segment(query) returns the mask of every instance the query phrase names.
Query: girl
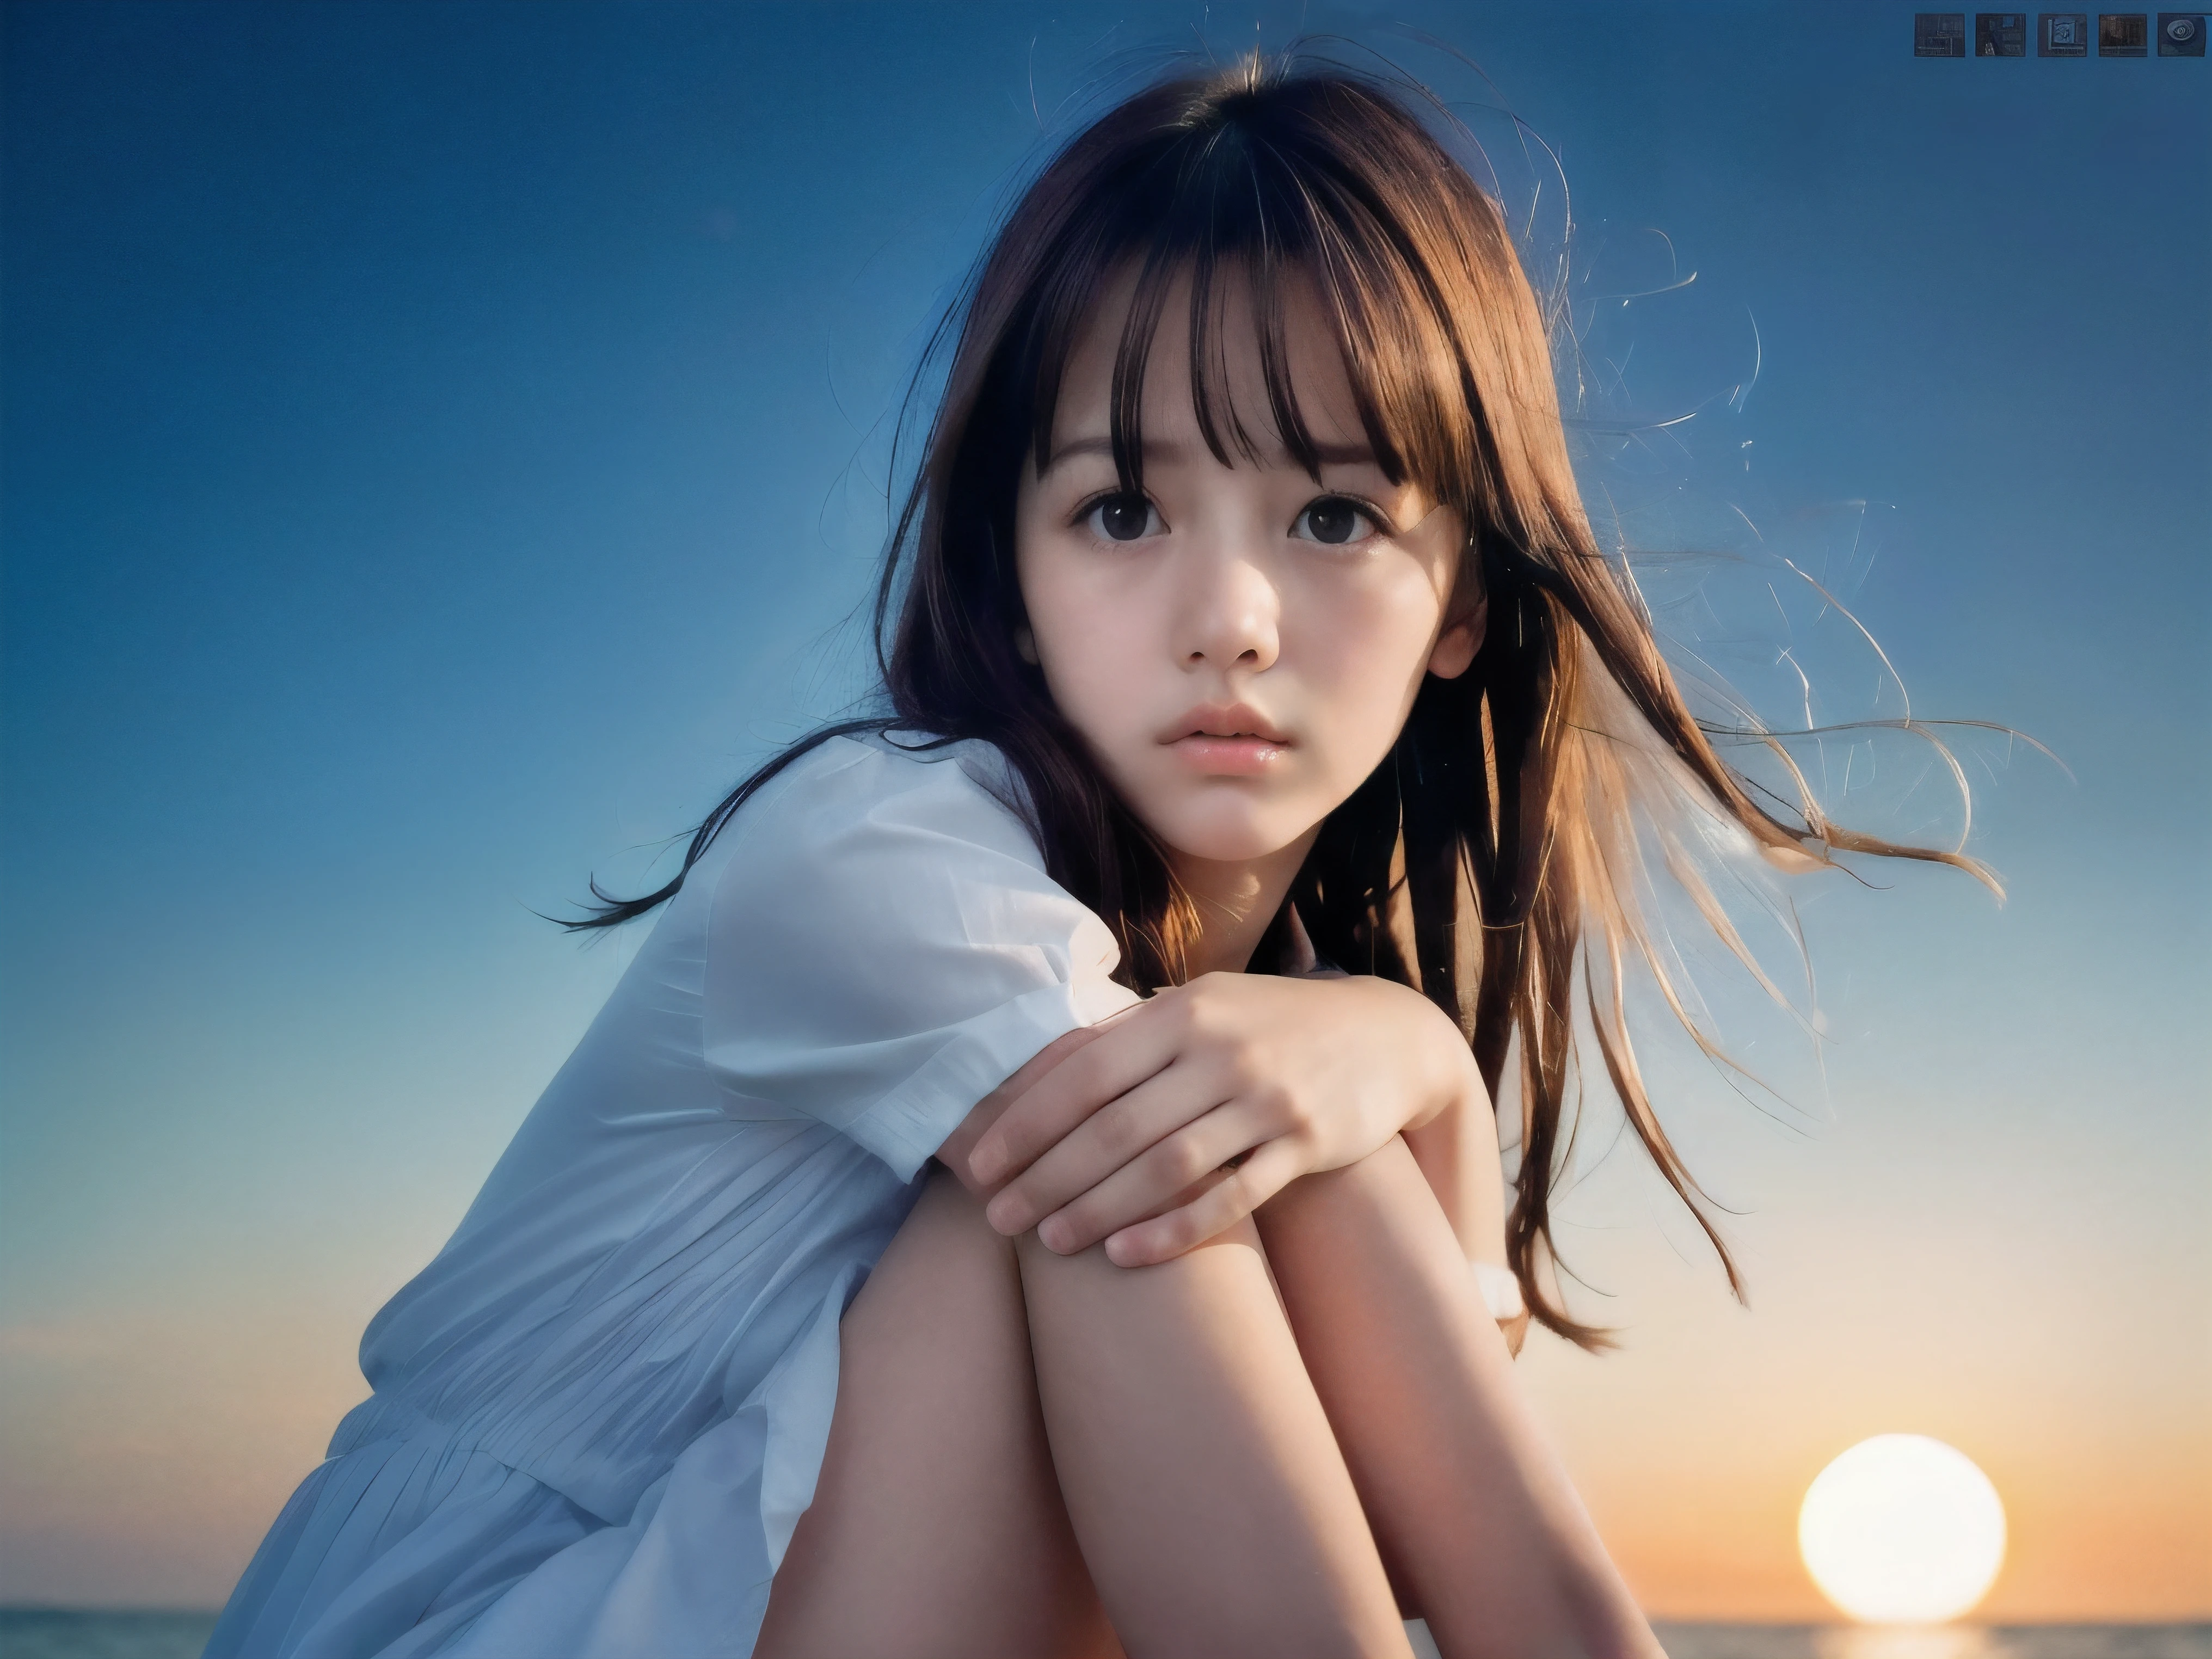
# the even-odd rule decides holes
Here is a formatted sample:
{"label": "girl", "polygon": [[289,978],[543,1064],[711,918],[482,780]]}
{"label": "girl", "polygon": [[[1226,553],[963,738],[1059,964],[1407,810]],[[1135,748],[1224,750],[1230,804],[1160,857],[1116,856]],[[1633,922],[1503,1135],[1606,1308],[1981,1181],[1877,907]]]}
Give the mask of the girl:
{"label": "girl", "polygon": [[[1549,1200],[1577,1057],[1577,1018],[1650,1154],[1687,1202],[1693,1190],[1648,1106],[1621,1023],[1641,796],[1716,817],[1787,868],[1813,868],[1838,848],[1934,857],[1764,810],[1687,712],[1622,571],[1600,556],[1577,503],[1552,386],[1547,331],[1497,208],[1389,90],[1346,72],[1249,62],[1216,79],[1155,85],[1076,137],[1014,206],[952,320],[949,376],[878,590],[887,714],[820,732],[746,780],[698,829],[677,879],[580,926],[665,912],[443,1251],[371,1324],[362,1359],[373,1389],[276,1522],[208,1650],[222,1659],[691,1659],[692,1656],[1407,1655],[1401,1614],[1424,1617],[1446,1656],[1658,1652],[1516,1389],[1509,1359],[1527,1317],[1589,1343],[1548,1288]],[[1520,1125],[1510,1213],[1491,1103],[1511,1069]]]}

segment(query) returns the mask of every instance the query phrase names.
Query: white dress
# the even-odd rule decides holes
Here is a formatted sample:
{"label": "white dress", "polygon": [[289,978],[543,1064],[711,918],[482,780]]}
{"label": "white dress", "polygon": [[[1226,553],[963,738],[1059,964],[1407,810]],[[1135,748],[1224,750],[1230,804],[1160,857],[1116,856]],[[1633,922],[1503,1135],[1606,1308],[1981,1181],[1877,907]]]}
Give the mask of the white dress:
{"label": "white dress", "polygon": [[923,1164],[977,1101],[1050,1041],[1137,1000],[1109,978],[1119,952],[1105,924],[1048,877],[1003,756],[981,743],[908,754],[886,738],[833,738],[795,762],[735,815],[670,902],[604,1009],[527,1118],[447,1247],[371,1322],[361,1357],[374,1395],[343,1420],[325,1461],[291,1498],[235,1590],[206,1653],[216,1659],[696,1659],[751,1652],[775,1568],[815,1486],[836,1397],[840,1316],[914,1203]]}

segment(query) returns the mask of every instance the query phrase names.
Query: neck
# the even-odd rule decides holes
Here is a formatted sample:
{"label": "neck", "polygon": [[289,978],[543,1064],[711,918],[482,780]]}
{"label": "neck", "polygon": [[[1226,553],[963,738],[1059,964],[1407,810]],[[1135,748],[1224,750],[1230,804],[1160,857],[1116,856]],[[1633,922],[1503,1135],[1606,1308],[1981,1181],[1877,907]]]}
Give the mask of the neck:
{"label": "neck", "polygon": [[1191,979],[1211,971],[1244,971],[1258,943],[1279,909],[1318,833],[1318,824],[1288,846],[1255,860],[1221,861],[1201,859],[1170,848],[1171,868],[1195,903],[1200,928],[1189,952],[1188,974]]}

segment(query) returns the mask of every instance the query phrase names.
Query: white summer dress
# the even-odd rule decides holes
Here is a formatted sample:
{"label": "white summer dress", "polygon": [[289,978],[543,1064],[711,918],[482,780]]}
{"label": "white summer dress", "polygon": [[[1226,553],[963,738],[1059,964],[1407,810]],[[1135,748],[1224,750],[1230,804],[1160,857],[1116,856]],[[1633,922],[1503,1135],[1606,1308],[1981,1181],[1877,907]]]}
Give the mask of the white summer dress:
{"label": "white summer dress", "polygon": [[974,742],[919,754],[870,737],[831,738],[794,763],[735,815],[666,908],[608,1002],[526,1119],[447,1247],[371,1322],[361,1353],[373,1396],[343,1419],[327,1456],[291,1498],[240,1583],[205,1652],[209,1659],[742,1659],[752,1650],[775,1568],[815,1486],[835,1400],[840,1316],[918,1196],[921,1167],[978,1101],[1051,1040],[1137,1000],[1109,977],[1119,952],[1105,924],[1048,877],[1003,756]]}

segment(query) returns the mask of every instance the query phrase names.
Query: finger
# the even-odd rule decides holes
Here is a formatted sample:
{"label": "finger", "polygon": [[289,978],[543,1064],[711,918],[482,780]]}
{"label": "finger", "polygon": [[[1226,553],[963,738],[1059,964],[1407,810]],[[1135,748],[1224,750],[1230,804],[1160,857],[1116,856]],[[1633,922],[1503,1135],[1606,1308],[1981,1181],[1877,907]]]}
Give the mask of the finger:
{"label": "finger", "polygon": [[1191,1201],[1156,1218],[1119,1230],[1106,1239],[1105,1254],[1116,1266],[1145,1267],[1175,1258],[1233,1226],[1306,1170],[1304,1150],[1286,1136],[1266,1142],[1224,1180],[1206,1188]]}
{"label": "finger", "polygon": [[1249,1112],[1233,1103],[1219,1107],[1170,1135],[1037,1223],[1039,1240],[1060,1254],[1075,1254],[1120,1230],[1172,1210],[1195,1183],[1262,1144],[1268,1137]]}
{"label": "finger", "polygon": [[993,1091],[993,1097],[1007,1103],[1026,1093],[1061,1063],[1103,1035],[1103,1027],[1093,1026],[1072,1029],[1044,1047]]}
{"label": "finger", "polygon": [[1151,1008],[1146,1005],[1040,1076],[1014,1099],[979,1139],[969,1156],[970,1174],[985,1186],[1000,1182],[1024,1169],[1103,1104],[1124,1094],[1168,1064],[1176,1044],[1164,1021],[1135,1018]]}
{"label": "finger", "polygon": [[1211,1080],[1212,1068],[1179,1060],[1090,1115],[1003,1187],[986,1212],[994,1227],[1010,1236],[1024,1231],[1130,1164],[1169,1136],[1223,1104],[1224,1091]]}
{"label": "finger", "polygon": [[1044,1048],[975,1105],[939,1148],[935,1157],[971,1192],[987,1200],[991,1194],[990,1184],[976,1181],[969,1167],[969,1155],[984,1133],[1016,1098],[1073,1053],[1096,1039],[1101,1033],[1099,1027],[1083,1027],[1069,1031]]}

